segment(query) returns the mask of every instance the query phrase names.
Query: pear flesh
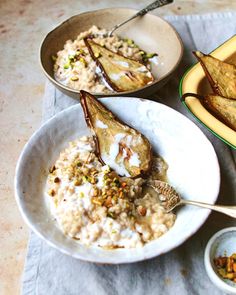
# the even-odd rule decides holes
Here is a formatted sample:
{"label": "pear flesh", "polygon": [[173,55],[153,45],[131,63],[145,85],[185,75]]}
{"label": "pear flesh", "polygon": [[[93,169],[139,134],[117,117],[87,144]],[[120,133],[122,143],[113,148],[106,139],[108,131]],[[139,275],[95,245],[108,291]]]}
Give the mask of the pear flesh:
{"label": "pear flesh", "polygon": [[87,92],[81,90],[80,95],[81,103],[87,124],[94,134],[95,144],[96,142],[97,155],[102,163],[108,165],[117,172],[120,176],[135,177],[147,174],[151,168],[152,156],[152,148],[147,138],[135,129],[130,127],[122,122],[93,96]]}
{"label": "pear flesh", "polygon": [[92,57],[96,62],[101,71],[104,78],[109,85],[113,90],[118,92],[129,91],[135,90],[144,86],[154,81],[153,76],[147,67],[143,64],[138,61],[125,57],[106,48],[96,43],[90,39],[85,39],[84,41]]}
{"label": "pear flesh", "polygon": [[201,64],[206,74],[207,78],[213,89],[214,93],[224,97],[235,99],[236,99],[236,67],[235,65],[224,62],[210,55],[206,55],[198,51],[194,52],[194,54],[197,57]]}

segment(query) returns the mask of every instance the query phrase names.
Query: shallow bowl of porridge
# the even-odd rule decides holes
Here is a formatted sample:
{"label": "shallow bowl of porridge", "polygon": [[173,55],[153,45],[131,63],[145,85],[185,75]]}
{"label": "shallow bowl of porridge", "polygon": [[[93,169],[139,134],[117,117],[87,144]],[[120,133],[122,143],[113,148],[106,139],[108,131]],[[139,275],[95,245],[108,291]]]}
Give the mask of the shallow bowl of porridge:
{"label": "shallow bowl of porridge", "polygon": [[[141,97],[153,93],[165,84],[178,65],[182,57],[183,51],[182,42],[178,34],[170,24],[161,18],[152,14],[148,14],[129,23],[117,30],[112,37],[106,37],[106,33],[111,27],[134,14],[136,10],[121,8],[112,8],[88,12],[73,16],[58,26],[46,36],[42,43],[40,51],[40,58],[43,71],[49,80],[60,90],[70,96],[78,99],[80,90],[88,91],[97,96],[117,96],[121,95],[132,96],[136,95]],[[129,59],[128,62],[121,62],[123,66],[118,69],[123,71],[120,75],[128,79],[125,75],[131,68],[129,62],[136,61],[141,64],[138,68],[139,74],[147,74],[147,78],[136,86],[121,89],[113,87],[114,83],[107,83],[106,76],[96,62],[96,56],[92,56],[85,44],[84,38],[93,38],[93,41],[116,54],[121,55]],[[111,77],[115,83],[118,78],[117,73]],[[124,81],[124,85],[128,84]]]}
{"label": "shallow bowl of porridge", "polygon": [[[15,179],[15,190],[16,200],[24,220],[35,233],[52,246],[64,253],[79,259],[101,263],[126,263],[144,260],[163,254],[173,249],[181,244],[198,230],[209,215],[210,211],[190,206],[182,207],[172,214],[166,214],[156,200],[156,196],[146,196],[140,197],[140,190],[143,181],[138,179],[131,180],[118,177],[105,165],[101,164],[93,153],[94,144],[84,119],[81,105],[77,104],[61,112],[44,124],[31,138],[24,148],[17,164]],[[160,103],[129,97],[112,97],[100,100],[124,122],[140,131],[150,142],[157,157],[154,162],[159,174],[155,177],[166,180],[185,198],[215,204],[219,190],[220,180],[218,160],[211,144],[205,136],[195,124],[178,112]],[[110,188],[118,193],[113,195],[116,202],[112,203],[109,194]],[[121,111],[129,108],[129,113]],[[74,178],[78,172],[80,178]],[[92,153],[88,160],[88,152]],[[132,198],[127,199],[126,194]]]}

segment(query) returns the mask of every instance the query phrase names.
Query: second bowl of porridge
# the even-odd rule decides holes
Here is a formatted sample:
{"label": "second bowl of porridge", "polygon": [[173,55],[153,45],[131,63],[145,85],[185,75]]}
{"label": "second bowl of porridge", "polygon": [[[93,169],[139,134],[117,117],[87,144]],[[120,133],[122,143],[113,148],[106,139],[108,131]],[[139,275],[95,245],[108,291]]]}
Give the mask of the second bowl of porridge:
{"label": "second bowl of porridge", "polygon": [[[64,22],[48,34],[43,41],[40,52],[41,64],[44,72],[51,82],[64,93],[78,99],[80,90],[88,91],[98,96],[118,96],[119,94],[144,96],[153,93],[159,88],[164,85],[179,63],[182,57],[183,48],[181,40],[177,33],[171,25],[159,17],[149,14],[135,20],[122,27],[111,37],[106,37],[106,32],[115,24],[134,14],[136,11],[131,9],[117,8],[105,9],[83,13],[72,17]],[[120,76],[124,75],[124,78],[132,78],[133,73],[126,73],[131,67],[131,59],[141,64],[136,64],[137,72],[146,75],[147,78],[135,87],[126,88],[124,90],[112,87],[107,81],[100,68],[92,57],[84,43],[84,38],[92,37],[95,42],[116,54],[121,55],[130,60],[120,62],[120,67],[123,71]],[[114,83],[118,78],[117,72],[112,78]],[[127,84],[124,79],[123,84]]]}

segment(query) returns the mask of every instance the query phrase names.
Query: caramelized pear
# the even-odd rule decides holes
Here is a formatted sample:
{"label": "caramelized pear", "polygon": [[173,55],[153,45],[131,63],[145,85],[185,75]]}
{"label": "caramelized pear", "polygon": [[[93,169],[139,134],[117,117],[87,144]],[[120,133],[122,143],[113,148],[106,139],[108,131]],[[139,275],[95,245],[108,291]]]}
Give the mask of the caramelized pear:
{"label": "caramelized pear", "polygon": [[89,128],[93,131],[97,149],[97,155],[102,163],[108,165],[113,169],[121,176],[134,177],[148,173],[151,167],[152,157],[152,148],[147,138],[135,129],[130,127],[122,122],[110,111],[92,95],[84,91],[80,91],[80,98],[86,121]]}
{"label": "caramelized pear", "polygon": [[236,67],[235,65],[224,62],[210,55],[206,55],[198,51],[194,52],[193,52],[201,64],[206,74],[207,78],[213,89],[214,93],[224,97],[233,98],[231,99],[236,99]]}
{"label": "caramelized pear", "polygon": [[151,73],[146,66],[138,61],[125,57],[106,48],[96,43],[90,39],[84,39],[85,43],[92,57],[96,62],[101,71],[103,76],[106,81],[114,91],[120,92],[125,91],[131,91],[142,87],[152,82],[154,79]]}
{"label": "caramelized pear", "polygon": [[207,109],[220,120],[224,122],[225,124],[231,128],[236,131],[236,100],[234,99],[228,98],[213,94],[206,95],[204,96],[196,94],[191,93],[187,93],[183,95],[183,99],[184,99],[188,96],[192,96],[197,97],[206,108]]}

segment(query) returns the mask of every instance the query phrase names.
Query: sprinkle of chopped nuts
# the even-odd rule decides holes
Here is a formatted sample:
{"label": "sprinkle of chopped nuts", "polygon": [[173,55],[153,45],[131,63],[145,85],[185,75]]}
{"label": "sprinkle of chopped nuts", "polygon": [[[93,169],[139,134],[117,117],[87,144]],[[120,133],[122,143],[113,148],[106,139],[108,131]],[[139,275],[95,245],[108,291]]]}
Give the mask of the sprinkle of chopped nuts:
{"label": "sprinkle of chopped nuts", "polygon": [[228,257],[224,256],[225,257],[220,256],[214,259],[214,263],[220,276],[224,278],[224,279],[228,279],[234,281],[236,284],[236,253],[235,253]]}

